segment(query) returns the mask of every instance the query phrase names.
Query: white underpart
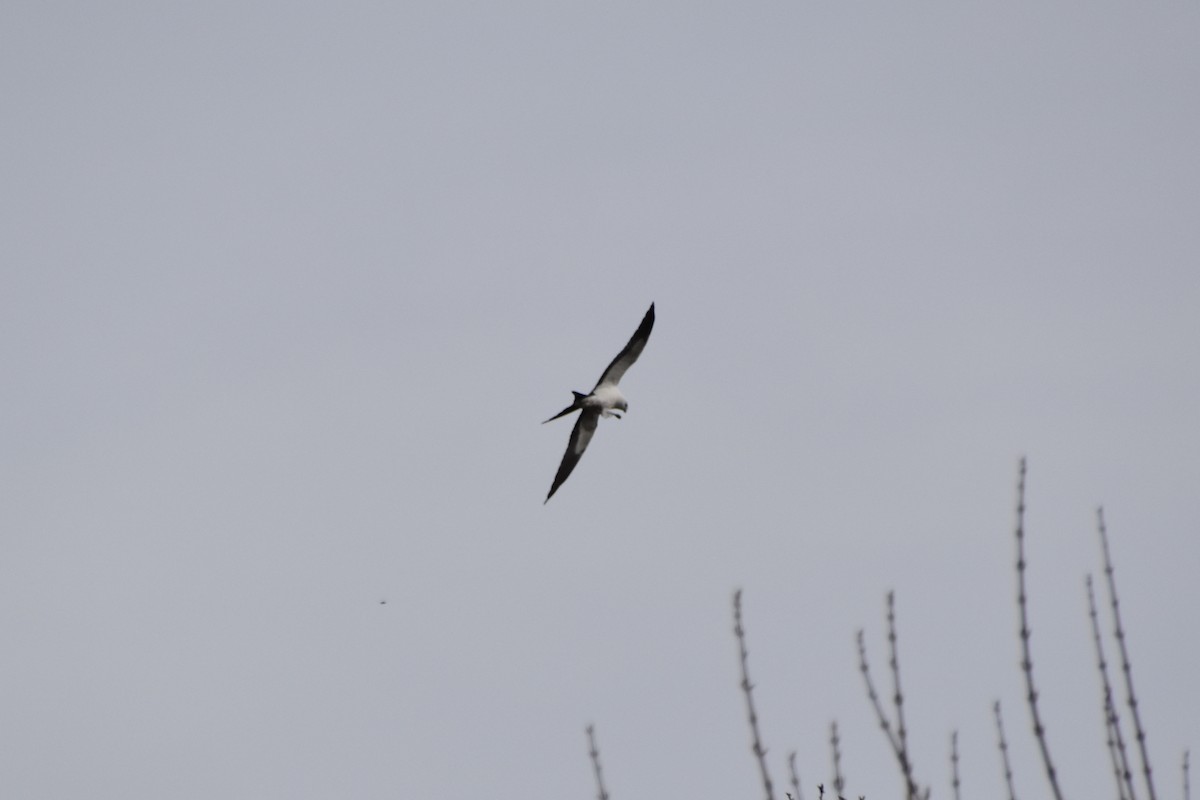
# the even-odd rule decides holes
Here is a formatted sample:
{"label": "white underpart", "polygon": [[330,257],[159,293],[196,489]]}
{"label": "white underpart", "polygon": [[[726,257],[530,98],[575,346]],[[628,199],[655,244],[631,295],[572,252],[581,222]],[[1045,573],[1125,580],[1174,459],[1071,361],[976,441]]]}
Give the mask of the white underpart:
{"label": "white underpart", "polygon": [[603,417],[610,417],[614,410],[627,411],[628,403],[616,385],[606,383],[597,387],[582,403],[587,407],[598,409]]}

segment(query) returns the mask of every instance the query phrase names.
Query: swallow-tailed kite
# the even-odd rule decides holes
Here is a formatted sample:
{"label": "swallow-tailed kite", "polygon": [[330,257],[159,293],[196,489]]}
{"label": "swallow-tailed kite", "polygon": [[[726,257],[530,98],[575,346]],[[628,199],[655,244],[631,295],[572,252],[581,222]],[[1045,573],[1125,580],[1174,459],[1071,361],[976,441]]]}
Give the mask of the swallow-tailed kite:
{"label": "swallow-tailed kite", "polygon": [[596,429],[598,418],[611,416],[621,419],[620,411],[627,411],[628,404],[618,387],[618,383],[631,365],[638,359],[646,344],[655,320],[655,310],[653,302],[639,326],[628,343],[605,370],[593,390],[587,395],[575,391],[572,404],[543,423],[562,417],[577,410],[582,411],[573,429],[561,463],[545,501],[549,500],[574,469],[588,445]]}

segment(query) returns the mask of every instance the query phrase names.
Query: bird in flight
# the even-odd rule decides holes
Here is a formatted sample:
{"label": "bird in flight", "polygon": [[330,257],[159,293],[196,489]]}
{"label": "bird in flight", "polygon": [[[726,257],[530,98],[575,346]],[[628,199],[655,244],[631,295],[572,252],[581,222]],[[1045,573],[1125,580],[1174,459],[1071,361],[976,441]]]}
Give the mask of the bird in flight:
{"label": "bird in flight", "polygon": [[573,391],[574,399],[571,405],[543,422],[549,422],[578,410],[580,414],[571,433],[565,453],[544,503],[548,501],[571,473],[586,449],[596,429],[600,416],[622,418],[620,413],[628,410],[628,404],[618,387],[618,383],[629,368],[638,359],[646,344],[655,321],[655,308],[653,302],[631,339],[605,370],[589,395]]}

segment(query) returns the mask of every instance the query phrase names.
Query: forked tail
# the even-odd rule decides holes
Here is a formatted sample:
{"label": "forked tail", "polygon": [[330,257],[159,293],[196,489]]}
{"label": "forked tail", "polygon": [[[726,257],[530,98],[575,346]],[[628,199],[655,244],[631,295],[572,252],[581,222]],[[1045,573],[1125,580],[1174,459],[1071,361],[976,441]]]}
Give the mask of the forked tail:
{"label": "forked tail", "polygon": [[582,400],[588,395],[573,391],[574,399],[571,405],[561,411],[543,422],[545,424],[582,408]]}

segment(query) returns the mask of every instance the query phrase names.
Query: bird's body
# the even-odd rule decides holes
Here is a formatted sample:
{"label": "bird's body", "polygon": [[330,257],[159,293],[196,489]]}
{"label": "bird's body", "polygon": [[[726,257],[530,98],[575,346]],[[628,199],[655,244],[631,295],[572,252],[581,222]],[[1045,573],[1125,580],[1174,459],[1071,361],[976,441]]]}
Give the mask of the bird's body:
{"label": "bird's body", "polygon": [[602,415],[607,416],[613,413],[614,409],[625,411],[628,407],[628,403],[616,384],[604,383],[597,387],[589,397],[601,411]]}
{"label": "bird's body", "polygon": [[626,346],[610,364],[590,393],[573,392],[574,399],[572,404],[544,422],[548,422],[579,410],[580,415],[572,431],[567,448],[546,499],[546,503],[573,470],[587,447],[601,417],[621,418],[621,413],[628,410],[628,402],[618,387],[618,383],[630,366],[637,360],[645,346],[655,321],[655,310],[653,302],[637,330]]}
{"label": "bird's body", "polygon": [[598,410],[603,417],[614,416],[621,418],[616,412],[628,410],[628,403],[616,384],[604,383],[597,386],[592,393],[584,397],[580,403],[584,410]]}

